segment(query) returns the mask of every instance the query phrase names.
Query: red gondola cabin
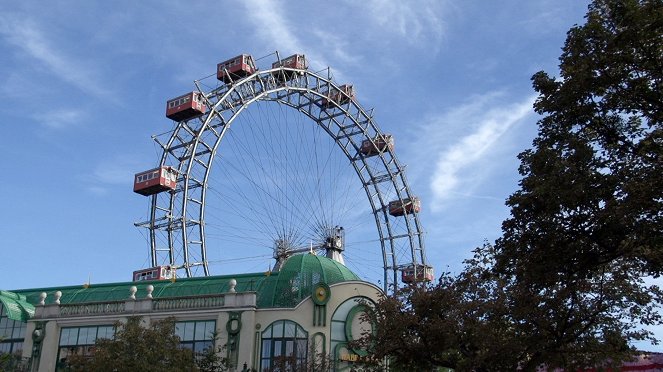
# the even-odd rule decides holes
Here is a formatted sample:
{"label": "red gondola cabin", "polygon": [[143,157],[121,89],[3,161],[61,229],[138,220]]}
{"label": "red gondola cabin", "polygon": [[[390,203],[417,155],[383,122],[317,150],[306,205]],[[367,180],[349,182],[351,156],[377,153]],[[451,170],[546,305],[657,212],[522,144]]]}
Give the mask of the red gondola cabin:
{"label": "red gondola cabin", "polygon": [[401,278],[403,283],[424,282],[429,282],[434,279],[434,275],[433,268],[429,266],[425,265],[411,265],[401,270],[402,274]]}
{"label": "red gondola cabin", "polygon": [[[295,54],[279,61],[273,63],[271,68],[276,68],[280,67],[296,69],[307,69],[308,67],[304,54]],[[277,81],[283,81],[284,76],[286,80],[290,80],[295,75],[294,71],[283,70],[283,71],[274,72],[274,75]]]}
{"label": "red gondola cabin", "polygon": [[182,121],[197,117],[203,114],[207,111],[207,107],[203,102],[200,92],[191,92],[170,100],[167,102],[166,117],[172,120],[178,121]]}
{"label": "red gondola cabin", "polygon": [[332,102],[336,102],[339,106],[340,105],[344,104],[355,98],[355,93],[353,85],[347,84],[339,86],[339,90],[332,88],[329,93],[327,98],[324,98],[322,102],[324,106],[328,108],[332,106]]}
{"label": "red gondola cabin", "polygon": [[389,214],[393,216],[402,216],[408,214],[419,213],[421,209],[421,202],[416,196],[411,199],[407,198],[402,200],[391,201],[388,206],[389,210]]}
{"label": "red gondola cabin", "polygon": [[157,168],[136,174],[134,180],[134,192],[146,196],[156,194],[165,191],[174,190],[177,183],[177,171],[171,167],[164,166],[164,167]]}
{"label": "red gondola cabin", "polygon": [[133,274],[133,280],[134,282],[150,280],[163,280],[172,279],[176,277],[176,270],[168,266],[157,266],[152,268],[134,271]]}
{"label": "red gondola cabin", "polygon": [[217,65],[217,79],[227,84],[233,81],[250,75],[256,72],[255,64],[251,55],[243,54],[229,60],[222,62]]}
{"label": "red gondola cabin", "polygon": [[376,137],[372,140],[367,139],[362,141],[362,144],[360,148],[360,153],[367,157],[370,156],[376,155],[387,150],[393,151],[394,147],[394,140],[392,135],[388,134],[384,134]]}

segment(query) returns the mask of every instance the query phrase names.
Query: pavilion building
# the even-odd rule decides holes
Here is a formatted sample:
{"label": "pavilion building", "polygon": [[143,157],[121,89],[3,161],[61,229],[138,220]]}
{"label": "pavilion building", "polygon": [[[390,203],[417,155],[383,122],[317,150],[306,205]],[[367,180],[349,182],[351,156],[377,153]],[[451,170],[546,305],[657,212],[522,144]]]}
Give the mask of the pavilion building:
{"label": "pavilion building", "polygon": [[12,369],[22,371],[58,371],[66,369],[68,357],[73,354],[90,355],[98,338],[113,338],[116,323],[124,321],[131,316],[141,316],[145,323],[170,317],[176,318],[176,332],[184,346],[200,352],[212,346],[225,356],[236,371],[248,370],[271,371],[284,356],[302,366],[317,357],[328,358],[332,370],[347,370],[367,352],[347,345],[371,327],[363,321],[362,314],[383,295],[382,290],[373,284],[362,280],[339,261],[309,253],[290,256],[277,271],[246,274],[101,284],[6,291],[0,292],[0,353],[14,354]]}

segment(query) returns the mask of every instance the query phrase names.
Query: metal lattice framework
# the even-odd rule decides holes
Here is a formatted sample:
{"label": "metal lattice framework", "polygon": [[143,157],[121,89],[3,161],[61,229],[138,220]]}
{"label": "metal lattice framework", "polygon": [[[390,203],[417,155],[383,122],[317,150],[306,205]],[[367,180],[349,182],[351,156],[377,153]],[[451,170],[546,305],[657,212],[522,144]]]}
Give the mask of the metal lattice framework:
{"label": "metal lattice framework", "polygon": [[[389,214],[388,205],[393,197],[402,202],[414,198],[408,186],[403,166],[398,161],[392,149],[387,148],[372,157],[364,156],[359,150],[364,140],[373,141],[383,135],[370,113],[349,97],[333,82],[328,69],[325,76],[308,70],[280,67],[259,71],[242,79],[205,91],[198,80],[194,84],[202,94],[209,110],[204,116],[178,123],[167,142],[156,140],[163,150],[160,166],[171,166],[179,172],[177,188],[172,192],[151,196],[150,220],[142,224],[150,230],[152,266],[168,264],[185,271],[186,276],[209,275],[205,230],[206,198],[213,160],[226,134],[237,117],[251,105],[261,101],[271,101],[288,107],[309,118],[335,141],[338,148],[348,159],[366,194],[378,232],[384,270],[384,286],[397,283],[399,270],[408,265],[427,265],[422,231],[417,213],[407,213],[403,216],[394,217]],[[331,92],[341,92],[345,99],[336,101],[329,98]]]}

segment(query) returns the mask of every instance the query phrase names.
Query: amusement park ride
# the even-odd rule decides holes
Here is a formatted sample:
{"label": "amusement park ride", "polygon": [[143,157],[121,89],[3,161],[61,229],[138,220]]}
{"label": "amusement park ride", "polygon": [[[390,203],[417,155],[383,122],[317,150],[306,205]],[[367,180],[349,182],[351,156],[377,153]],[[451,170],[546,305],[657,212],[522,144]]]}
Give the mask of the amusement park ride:
{"label": "amusement park ride", "polygon": [[[364,110],[357,102],[354,88],[351,84],[335,85],[328,68],[326,76],[310,71],[304,54],[295,54],[282,60],[276,52],[276,60],[267,71],[258,69],[254,58],[248,54],[242,54],[218,64],[216,70],[217,86],[206,90],[200,81],[195,81],[196,90],[166,101],[166,117],[176,122],[169,140],[162,143],[155,139],[163,150],[160,164],[157,168],[135,174],[134,192],[151,198],[150,220],[135,225],[149,229],[151,250],[151,268],[134,272],[134,281],[173,279],[178,269],[184,271],[184,276],[209,275],[205,231],[205,207],[211,166],[220,144],[235,119],[249,107],[260,101],[275,102],[293,109],[311,120],[329,135],[350,163],[360,186],[364,189],[375,220],[382,257],[385,288],[398,285],[398,279],[405,284],[433,280],[433,268],[427,263],[418,215],[421,210],[421,201],[409,191],[404,170],[395,157],[393,135],[382,133],[373,120],[371,111]],[[325,227],[324,239],[307,247],[295,246],[282,236],[274,236],[275,271],[286,258],[294,253],[325,249],[328,257],[342,262],[345,248],[345,233],[342,227],[332,225]]]}

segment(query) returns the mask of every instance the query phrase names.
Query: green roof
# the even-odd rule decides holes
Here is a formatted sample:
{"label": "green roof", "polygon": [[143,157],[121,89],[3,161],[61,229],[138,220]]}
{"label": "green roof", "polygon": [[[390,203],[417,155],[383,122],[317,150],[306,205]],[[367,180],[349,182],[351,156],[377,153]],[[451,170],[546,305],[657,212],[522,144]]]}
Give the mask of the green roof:
{"label": "green roof", "polygon": [[26,296],[8,291],[0,291],[0,301],[2,304],[8,318],[13,320],[26,321],[33,316],[35,311],[34,306],[27,302]]}
{"label": "green roof", "polygon": [[312,254],[301,254],[290,257],[283,265],[277,275],[270,276],[264,282],[258,296],[258,307],[264,308],[277,307],[293,307],[312,294],[313,286],[321,282],[332,284],[347,281],[362,280],[346,267],[338,262],[325,257]]}
{"label": "green roof", "polygon": [[55,301],[54,295],[56,291],[61,291],[62,295],[60,299],[60,304],[73,304],[97,302],[121,301],[129,298],[131,285],[137,287],[136,298],[144,298],[147,293],[146,286],[151,285],[155,286],[152,294],[154,298],[180,297],[201,295],[220,294],[229,292],[229,279],[234,279],[238,282],[235,288],[237,292],[256,291],[261,283],[266,277],[265,273],[186,278],[178,278],[174,281],[168,280],[92,284],[73,286],[30,289],[17,290],[13,292],[24,295],[31,304],[38,304],[40,300],[39,296],[43,292],[47,293],[46,303],[49,304]]}
{"label": "green roof", "polygon": [[137,286],[136,298],[145,298],[148,285],[154,285],[153,298],[161,298],[221,294],[229,292],[229,280],[234,279],[238,282],[235,288],[237,292],[257,291],[257,306],[261,308],[284,307],[294,307],[311,294],[312,287],[319,282],[331,284],[347,281],[361,280],[344,265],[325,257],[308,254],[291,256],[278,272],[267,272],[231,275],[187,278],[179,278],[175,280],[128,282],[17,290],[13,292],[23,297],[27,305],[39,303],[41,292],[47,292],[46,304],[55,302],[55,291],[63,292],[59,303],[66,304],[118,301],[129,299],[131,286]]}

